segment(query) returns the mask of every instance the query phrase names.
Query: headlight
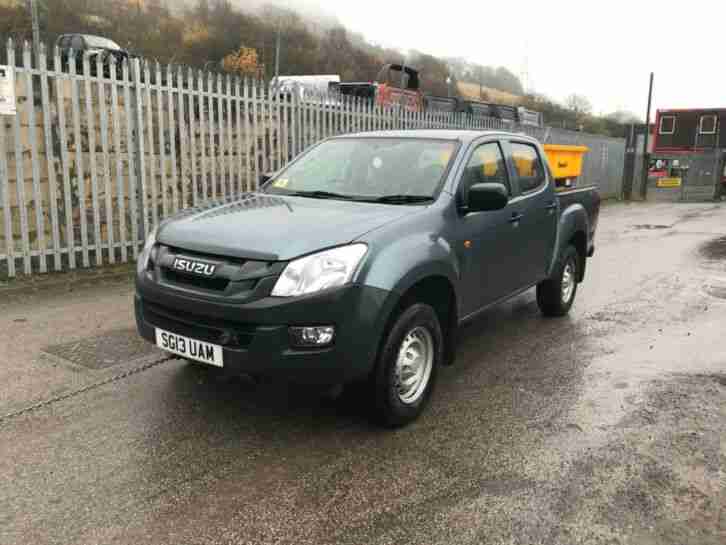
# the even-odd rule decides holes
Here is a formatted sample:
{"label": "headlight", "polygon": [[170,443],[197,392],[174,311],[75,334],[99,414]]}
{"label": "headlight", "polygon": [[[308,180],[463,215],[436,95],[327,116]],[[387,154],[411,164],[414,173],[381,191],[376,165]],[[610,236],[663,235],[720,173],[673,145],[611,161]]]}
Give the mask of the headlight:
{"label": "headlight", "polygon": [[272,291],[272,296],[283,297],[290,297],[317,292],[325,289],[344,285],[350,282],[356,270],[367,250],[367,246],[363,244],[354,244],[321,252],[295,260],[289,263],[278,280]]}
{"label": "headlight", "polygon": [[149,261],[151,255],[151,251],[156,243],[156,239],[157,229],[153,229],[147,238],[139,259],[140,270],[144,270],[148,269]]}

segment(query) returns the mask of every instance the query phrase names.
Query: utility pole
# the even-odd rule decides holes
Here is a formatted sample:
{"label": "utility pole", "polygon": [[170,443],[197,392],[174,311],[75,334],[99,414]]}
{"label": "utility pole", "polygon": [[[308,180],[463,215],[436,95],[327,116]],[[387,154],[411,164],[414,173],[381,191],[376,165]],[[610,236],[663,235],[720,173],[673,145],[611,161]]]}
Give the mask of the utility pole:
{"label": "utility pole", "polygon": [[404,53],[402,57],[402,65],[400,83],[400,88],[403,89],[405,88],[405,84],[406,68],[407,53]]}
{"label": "utility pole", "polygon": [[32,21],[32,29],[34,46],[39,50],[40,44],[39,21],[37,4],[37,0],[28,0],[28,8],[30,12]]}
{"label": "utility pole", "polygon": [[281,36],[281,20],[278,20],[277,29],[276,43],[275,58],[275,82],[279,81],[279,66],[280,58]]}
{"label": "utility pole", "polygon": [[645,130],[643,150],[643,162],[642,175],[641,196],[644,201],[647,196],[647,190],[649,167],[649,156],[648,152],[650,129],[650,121],[652,101],[654,80],[654,73],[651,72],[650,77],[649,92],[646,117],[645,122]]}

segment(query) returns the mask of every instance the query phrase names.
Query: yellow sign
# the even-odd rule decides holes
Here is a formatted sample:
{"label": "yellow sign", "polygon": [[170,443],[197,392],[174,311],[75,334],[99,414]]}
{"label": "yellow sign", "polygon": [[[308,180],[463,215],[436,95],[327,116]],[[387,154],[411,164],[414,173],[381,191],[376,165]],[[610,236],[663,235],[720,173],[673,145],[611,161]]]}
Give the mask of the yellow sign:
{"label": "yellow sign", "polygon": [[665,177],[657,180],[655,185],[659,188],[676,188],[681,187],[682,182],[682,178],[670,177]]}
{"label": "yellow sign", "polygon": [[289,180],[287,179],[278,179],[273,183],[273,187],[280,188],[285,188],[289,185]]}
{"label": "yellow sign", "polygon": [[0,116],[4,115],[15,116],[17,112],[16,107],[15,84],[15,68],[8,66],[0,66]]}

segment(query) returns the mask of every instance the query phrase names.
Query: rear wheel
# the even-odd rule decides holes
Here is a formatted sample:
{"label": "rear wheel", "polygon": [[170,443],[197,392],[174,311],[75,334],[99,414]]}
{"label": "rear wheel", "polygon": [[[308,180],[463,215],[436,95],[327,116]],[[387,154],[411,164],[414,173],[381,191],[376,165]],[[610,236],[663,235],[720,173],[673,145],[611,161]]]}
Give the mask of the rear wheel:
{"label": "rear wheel", "polygon": [[443,360],[443,337],[437,314],[431,306],[423,304],[414,304],[406,309],[398,316],[385,341],[378,360],[373,380],[375,411],[376,420],[381,424],[388,427],[401,427],[415,420],[422,412],[433,390],[438,368]]}
{"label": "rear wheel", "polygon": [[576,295],[579,273],[580,262],[581,258],[575,247],[570,245],[564,251],[550,278],[540,283],[537,287],[537,301],[541,311],[546,316],[560,317],[567,314],[572,306]]}

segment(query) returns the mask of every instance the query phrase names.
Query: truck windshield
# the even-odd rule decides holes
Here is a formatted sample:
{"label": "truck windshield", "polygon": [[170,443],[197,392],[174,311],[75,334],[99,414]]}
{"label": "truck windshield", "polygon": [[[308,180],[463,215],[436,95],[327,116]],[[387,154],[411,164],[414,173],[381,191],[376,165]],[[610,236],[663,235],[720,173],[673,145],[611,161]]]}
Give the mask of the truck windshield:
{"label": "truck windshield", "polygon": [[317,146],[269,182],[262,190],[267,193],[309,196],[319,198],[336,198],[387,202],[393,204],[404,204],[408,202],[431,200],[435,198],[449,163],[458,145],[453,141],[409,138],[392,138],[362,137],[332,139]]}

